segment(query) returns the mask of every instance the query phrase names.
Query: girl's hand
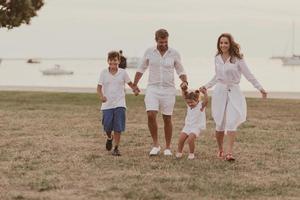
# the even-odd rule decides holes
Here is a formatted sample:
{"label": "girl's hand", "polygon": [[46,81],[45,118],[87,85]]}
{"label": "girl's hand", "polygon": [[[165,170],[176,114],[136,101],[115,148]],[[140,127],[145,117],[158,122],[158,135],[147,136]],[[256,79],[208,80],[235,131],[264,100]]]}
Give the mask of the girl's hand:
{"label": "girl's hand", "polygon": [[260,91],[262,95],[263,100],[264,99],[267,98],[267,92],[263,89],[260,90]]}
{"label": "girl's hand", "polygon": [[108,99],[104,96],[101,96],[103,97],[100,97],[101,100],[104,104],[107,100]]}
{"label": "girl's hand", "polygon": [[204,94],[208,93],[207,92],[207,88],[206,90],[205,86],[203,86],[199,88],[199,91],[203,93]]}

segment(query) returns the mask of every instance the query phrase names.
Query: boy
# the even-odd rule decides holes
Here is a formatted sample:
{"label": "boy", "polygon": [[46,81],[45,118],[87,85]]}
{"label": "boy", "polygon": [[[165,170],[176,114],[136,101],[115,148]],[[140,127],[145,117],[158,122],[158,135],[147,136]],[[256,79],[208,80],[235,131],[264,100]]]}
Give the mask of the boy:
{"label": "boy", "polygon": [[[125,91],[125,83],[127,83],[132,89],[136,96],[139,92],[139,89],[133,85],[127,73],[124,69],[118,68],[120,61],[120,55],[117,51],[112,51],[108,53],[108,58],[107,60],[109,67],[101,72],[97,88],[97,92],[102,103],[101,108],[103,115],[102,124],[107,135],[106,148],[109,152],[112,148],[112,139],[115,145],[112,155],[117,156],[121,156],[120,152],[118,148],[120,142],[121,132],[124,132],[125,128],[125,120],[126,116],[125,114],[126,110]],[[112,136],[112,131],[115,133]]]}

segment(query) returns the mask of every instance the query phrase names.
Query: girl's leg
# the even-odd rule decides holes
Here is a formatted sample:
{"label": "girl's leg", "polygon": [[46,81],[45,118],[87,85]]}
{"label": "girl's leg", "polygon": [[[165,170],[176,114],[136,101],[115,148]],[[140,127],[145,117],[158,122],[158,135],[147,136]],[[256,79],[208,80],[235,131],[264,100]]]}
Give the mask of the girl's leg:
{"label": "girl's leg", "polygon": [[177,152],[180,153],[182,153],[184,145],[185,142],[188,137],[188,135],[186,133],[182,132],[181,131],[179,138],[178,144],[178,148]]}
{"label": "girl's leg", "polygon": [[191,133],[188,137],[188,141],[190,154],[194,154],[195,147],[195,143],[196,135],[193,133]]}

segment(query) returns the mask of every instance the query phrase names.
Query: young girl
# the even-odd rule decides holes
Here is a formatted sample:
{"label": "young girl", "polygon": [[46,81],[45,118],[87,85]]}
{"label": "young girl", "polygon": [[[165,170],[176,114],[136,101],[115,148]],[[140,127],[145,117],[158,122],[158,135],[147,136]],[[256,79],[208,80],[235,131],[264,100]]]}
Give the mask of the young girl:
{"label": "young girl", "polygon": [[205,111],[204,109],[208,101],[207,95],[206,91],[203,91],[204,97],[203,101],[200,101],[199,98],[200,94],[199,90],[194,91],[192,92],[188,92],[186,87],[182,89],[182,94],[186,102],[187,106],[187,112],[185,120],[185,125],[183,128],[182,132],[180,134],[178,145],[178,150],[176,155],[177,159],[182,157],[182,153],[185,141],[187,140],[189,145],[189,154],[188,159],[193,159],[195,158],[194,153],[196,136],[197,138],[202,130],[205,129],[206,125],[206,120]]}

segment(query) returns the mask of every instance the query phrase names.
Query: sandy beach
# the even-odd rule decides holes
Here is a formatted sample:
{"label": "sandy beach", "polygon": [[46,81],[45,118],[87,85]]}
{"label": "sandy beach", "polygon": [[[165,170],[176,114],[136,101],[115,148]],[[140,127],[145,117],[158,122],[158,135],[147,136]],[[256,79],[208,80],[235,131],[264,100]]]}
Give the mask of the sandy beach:
{"label": "sandy beach", "polygon": [[[78,93],[96,93],[96,87],[94,88],[87,88],[81,87],[83,88],[77,87],[47,87],[27,86],[0,86],[0,91],[24,91],[45,92],[57,92]],[[268,98],[277,99],[300,99],[300,92],[269,92],[268,94]],[[261,97],[260,93],[259,92],[249,91],[243,91],[244,95],[249,98],[257,98]],[[126,92],[128,94],[132,94],[131,90],[127,89]],[[181,95],[180,91],[178,89],[177,94],[177,95]],[[141,90],[141,94],[144,94],[144,90]],[[211,91],[209,91],[209,96],[211,93]]]}

